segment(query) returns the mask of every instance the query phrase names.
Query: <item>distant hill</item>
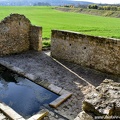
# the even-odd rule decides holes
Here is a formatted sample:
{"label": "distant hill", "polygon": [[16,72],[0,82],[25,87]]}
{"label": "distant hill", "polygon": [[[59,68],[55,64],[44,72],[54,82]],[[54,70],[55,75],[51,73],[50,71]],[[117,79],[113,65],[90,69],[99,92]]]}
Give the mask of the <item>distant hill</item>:
{"label": "distant hill", "polygon": [[76,5],[80,4],[81,5],[85,5],[92,4],[92,2],[80,1],[66,0],[15,0],[17,1],[13,0],[2,0],[1,2],[0,0],[0,5],[5,6],[31,6],[37,3],[48,3],[48,4],[53,6],[64,5],[70,5],[68,4]]}
{"label": "distant hill", "polygon": [[94,15],[107,17],[111,17],[120,18],[120,11],[104,10],[92,9],[87,9],[77,8],[73,8],[61,7],[57,7],[54,9],[66,12],[73,12],[85,14]]}

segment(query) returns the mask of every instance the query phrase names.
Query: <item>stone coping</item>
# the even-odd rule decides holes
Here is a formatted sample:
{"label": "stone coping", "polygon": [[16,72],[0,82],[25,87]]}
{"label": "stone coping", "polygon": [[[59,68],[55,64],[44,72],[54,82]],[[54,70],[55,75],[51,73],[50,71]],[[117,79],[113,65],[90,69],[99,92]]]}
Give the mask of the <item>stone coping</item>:
{"label": "stone coping", "polygon": [[[0,103],[0,109],[4,114],[5,112],[5,116],[6,114],[10,119],[15,120],[25,120],[27,119],[25,119],[20,115],[16,112],[10,107],[3,103]],[[41,120],[44,116],[48,115],[48,111],[44,109],[44,110],[39,111],[39,112],[28,119],[27,120]]]}
{"label": "stone coping", "polygon": [[[50,106],[55,108],[57,107],[72,95],[72,93],[67,91],[60,87],[56,86],[53,84],[49,83],[49,82],[44,80],[40,80],[39,77],[36,76],[32,74],[28,73],[17,67],[13,66],[7,62],[2,60],[0,63],[2,65],[15,72],[16,73],[17,73],[22,76],[25,77],[39,85],[44,87],[45,88],[46,88],[51,91],[61,96],[59,97],[49,104]],[[15,120],[24,120],[24,118],[17,113],[11,108],[2,103],[0,105],[0,109],[12,119]],[[41,118],[42,118],[49,113],[46,111],[41,110],[38,114],[35,115],[28,119],[29,120],[41,120]],[[9,109],[7,112],[6,108],[10,108]],[[17,116],[17,118],[13,118],[16,116]],[[15,116],[14,115],[15,113]]]}
{"label": "stone coping", "polygon": [[0,110],[6,114],[10,119],[15,120],[19,120],[17,119],[21,120],[23,120],[25,119],[11,108],[5,104],[4,103],[0,103]]}

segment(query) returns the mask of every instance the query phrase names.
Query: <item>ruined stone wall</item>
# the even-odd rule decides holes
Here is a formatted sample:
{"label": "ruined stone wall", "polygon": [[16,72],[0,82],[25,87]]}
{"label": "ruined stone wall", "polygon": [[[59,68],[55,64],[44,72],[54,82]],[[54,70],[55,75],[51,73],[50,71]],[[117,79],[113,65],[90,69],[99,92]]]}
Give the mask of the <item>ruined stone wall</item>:
{"label": "ruined stone wall", "polygon": [[[29,50],[30,48],[30,46],[35,46],[33,49],[36,50],[38,50],[38,47],[41,43],[37,41],[40,41],[39,37],[35,37],[37,36],[41,36],[41,33],[43,32],[38,32],[34,30],[35,28],[35,26],[32,32],[31,30],[32,26],[29,19],[27,19],[24,15],[16,14],[11,14],[11,15],[7,17],[3,20],[0,23],[0,56],[6,55],[9,54],[19,53],[25,51]],[[40,47],[39,47],[39,50],[43,49]],[[39,44],[38,46],[36,44],[38,43]],[[34,34],[34,36],[31,35]],[[37,46],[37,48],[35,48],[36,46]],[[33,38],[34,37],[36,38]],[[32,44],[34,45],[31,45]]]}
{"label": "ruined stone wall", "polygon": [[90,93],[86,95],[84,100],[83,102],[82,109],[83,111],[79,113],[77,117],[73,120],[94,120],[100,118],[102,119],[100,120],[114,120],[111,118],[116,117],[115,120],[120,120],[120,83],[116,82],[113,82],[115,81],[109,79],[105,79],[103,82]]}
{"label": "ruined stone wall", "polygon": [[89,35],[85,35],[75,32],[66,31],[52,30],[52,35],[51,37],[52,41],[51,46],[52,44],[51,51],[51,55],[56,58],[58,59],[62,59],[79,64],[83,66],[91,67],[92,68],[103,71],[103,72],[107,72],[115,74],[120,75],[120,40],[116,39],[112,39],[100,37],[91,36]]}
{"label": "ruined stone wall", "polygon": [[42,50],[42,27],[35,26],[31,26],[30,29],[30,49],[37,50],[38,51]]}

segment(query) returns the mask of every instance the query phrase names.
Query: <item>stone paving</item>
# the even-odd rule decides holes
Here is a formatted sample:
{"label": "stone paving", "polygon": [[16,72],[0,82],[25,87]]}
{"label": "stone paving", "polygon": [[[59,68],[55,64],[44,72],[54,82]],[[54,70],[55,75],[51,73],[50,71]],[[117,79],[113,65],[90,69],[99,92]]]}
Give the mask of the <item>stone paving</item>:
{"label": "stone paving", "polygon": [[24,70],[26,72],[34,75],[38,77],[39,79],[47,81],[55,85],[73,93],[72,96],[63,103],[58,107],[55,109],[46,105],[45,104],[43,108],[48,109],[49,113],[49,115],[43,119],[46,120],[74,120],[75,117],[82,111],[81,108],[82,102],[84,98],[84,96],[90,92],[94,87],[99,85],[105,78],[109,78],[114,80],[116,81],[120,81],[120,78],[118,77],[114,77],[114,76],[102,73],[101,72],[86,68],[80,66],[72,63],[70,63],[63,61],[57,61],[49,56],[50,54],[50,52],[40,52],[30,51],[25,53],[17,55],[14,55],[3,57],[0,58],[0,62],[4,60],[5,61],[12,65]]}

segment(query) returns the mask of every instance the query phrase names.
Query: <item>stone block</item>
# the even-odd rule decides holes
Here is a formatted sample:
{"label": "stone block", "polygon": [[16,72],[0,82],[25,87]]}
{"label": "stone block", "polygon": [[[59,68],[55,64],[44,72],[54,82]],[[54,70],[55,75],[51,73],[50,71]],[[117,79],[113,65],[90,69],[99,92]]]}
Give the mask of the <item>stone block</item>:
{"label": "stone block", "polygon": [[59,87],[54,85],[55,84],[51,84],[48,86],[48,90],[49,89],[54,92],[58,94],[59,94],[62,89],[62,88]]}
{"label": "stone block", "polygon": [[68,98],[73,94],[69,93],[66,93],[68,94],[64,94],[59,97],[55,100],[49,104],[51,106],[55,108],[57,107]]}

